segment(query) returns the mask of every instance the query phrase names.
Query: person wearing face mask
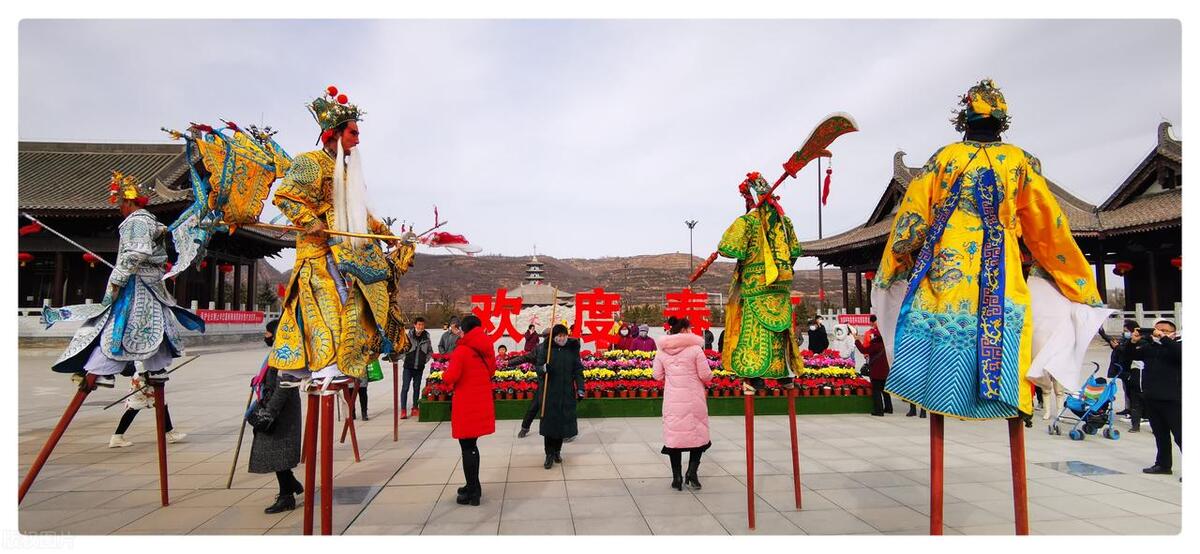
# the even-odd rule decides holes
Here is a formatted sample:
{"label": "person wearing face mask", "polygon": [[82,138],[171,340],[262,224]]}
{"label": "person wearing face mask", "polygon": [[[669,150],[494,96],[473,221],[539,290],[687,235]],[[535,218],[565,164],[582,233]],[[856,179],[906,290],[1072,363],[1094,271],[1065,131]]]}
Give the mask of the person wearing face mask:
{"label": "person wearing face mask", "polygon": [[[561,450],[564,439],[578,435],[576,403],[584,397],[583,365],[580,356],[580,341],[569,339],[567,327],[560,324],[553,327],[551,341],[535,352],[537,363],[544,365],[534,367],[540,376],[544,376],[544,388],[538,391],[542,398],[542,409],[539,432],[544,438],[545,459],[544,468],[549,470],[555,462],[562,463]],[[550,348],[548,364],[546,348]]]}
{"label": "person wearing face mask", "polygon": [[828,349],[830,344],[826,330],[822,323],[820,316],[810,320],[807,334],[808,344],[808,349],[815,354],[820,354],[824,352]]}
{"label": "person wearing face mask", "polygon": [[536,330],[534,325],[530,323],[524,335],[524,339],[523,350],[526,352],[531,352],[535,351],[540,341],[540,337]]}
{"label": "person wearing face mask", "polygon": [[1129,417],[1131,424],[1130,432],[1140,432],[1141,409],[1140,370],[1144,362],[1132,360],[1127,350],[1123,347],[1131,341],[1133,333],[1139,327],[1135,320],[1125,320],[1121,337],[1109,337],[1102,333],[1112,350],[1110,358],[1108,377],[1120,379],[1123,385],[1125,400],[1125,408],[1116,414]]}
{"label": "person wearing face mask", "polygon": [[1144,360],[1145,366],[1141,372],[1141,386],[1144,402],[1144,410],[1155,437],[1157,452],[1155,464],[1142,470],[1148,474],[1172,474],[1172,455],[1171,442],[1172,438],[1182,451],[1181,425],[1182,417],[1182,382],[1181,378],[1182,340],[1178,337],[1175,323],[1163,319],[1156,323],[1154,329],[1149,333],[1138,330],[1132,331],[1130,342],[1124,347],[1132,360]]}
{"label": "person wearing face mask", "polygon": [[443,333],[439,341],[438,350],[439,354],[450,354],[456,346],[458,340],[463,334],[460,327],[459,319],[454,316],[449,323],[446,332]]}
{"label": "person wearing face mask", "polygon": [[657,347],[653,339],[649,338],[649,325],[643,324],[638,327],[638,335],[633,341],[632,346],[632,350],[637,351],[653,352],[657,350]]}
{"label": "person wearing face mask", "polygon": [[[256,392],[258,405],[266,407],[269,423],[254,428],[248,467],[250,473],[276,473],[279,489],[274,503],[263,511],[269,515],[291,510],[296,507],[295,495],[304,493],[304,488],[291,471],[299,464],[301,445],[301,414],[299,390],[295,387],[279,387],[279,373],[270,369],[265,360],[261,372],[251,383]],[[274,320],[267,324],[263,339],[269,348],[273,346],[275,331],[280,321]]]}
{"label": "person wearing face mask", "polygon": [[633,345],[636,333],[636,327],[629,324],[625,324],[621,326],[619,333],[619,338],[616,349],[628,351],[633,350]]}

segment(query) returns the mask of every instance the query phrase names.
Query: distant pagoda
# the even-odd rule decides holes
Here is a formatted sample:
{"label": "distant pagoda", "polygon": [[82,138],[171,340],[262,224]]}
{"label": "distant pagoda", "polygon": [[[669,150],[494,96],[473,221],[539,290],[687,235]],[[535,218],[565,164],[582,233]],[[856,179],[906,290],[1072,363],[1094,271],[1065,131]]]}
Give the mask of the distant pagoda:
{"label": "distant pagoda", "polygon": [[524,284],[542,284],[545,279],[544,270],[544,264],[538,260],[537,256],[535,254],[526,264],[526,269],[524,281]]}

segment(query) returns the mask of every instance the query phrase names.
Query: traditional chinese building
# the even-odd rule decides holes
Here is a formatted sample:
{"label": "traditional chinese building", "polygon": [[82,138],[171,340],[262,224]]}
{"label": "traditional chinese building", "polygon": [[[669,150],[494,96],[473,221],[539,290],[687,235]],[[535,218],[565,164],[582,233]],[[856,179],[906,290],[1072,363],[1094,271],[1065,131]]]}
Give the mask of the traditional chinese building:
{"label": "traditional chinese building", "polygon": [[544,264],[534,255],[526,265],[526,271],[524,284],[539,284],[545,279],[544,272]]}
{"label": "traditional chinese building", "polygon": [[[116,207],[108,202],[108,185],[113,169],[125,172],[154,187],[155,193],[147,209],[168,225],[192,202],[188,164],[207,176],[198,156],[188,161],[183,144],[112,144],[45,142],[20,142],[18,168],[18,210],[32,215],[113,264],[118,244],[117,227],[122,219]],[[260,259],[295,245],[289,237],[279,237],[246,228],[233,235],[217,235],[211,241],[206,261],[166,283],[180,304],[188,307],[194,301],[201,308],[254,310],[259,287],[256,268]],[[111,268],[97,261],[85,260],[84,253],[46,229],[19,237],[18,247],[24,261],[18,273],[18,307],[39,307],[47,300],[53,307],[101,300]],[[18,227],[31,223],[18,214]]]}
{"label": "traditional chinese building", "polygon": [[[1074,237],[1095,271],[1099,291],[1106,300],[1109,279],[1123,278],[1125,286],[1125,310],[1132,310],[1139,302],[1146,310],[1168,310],[1183,297],[1180,264],[1182,237],[1182,142],[1172,136],[1170,123],[1159,124],[1156,145],[1107,200],[1098,206],[1083,201],[1049,179],[1047,184],[1067,216]],[[876,270],[891,229],[893,218],[909,184],[921,168],[906,166],[903,151],[894,155],[892,176],[866,222],[845,232],[822,239],[802,243],[805,256],[816,256],[823,264],[841,267],[843,303],[849,312],[859,307],[864,313],[870,309],[870,280],[865,277]],[[1110,275],[1105,268],[1119,265],[1125,270],[1121,277]]]}

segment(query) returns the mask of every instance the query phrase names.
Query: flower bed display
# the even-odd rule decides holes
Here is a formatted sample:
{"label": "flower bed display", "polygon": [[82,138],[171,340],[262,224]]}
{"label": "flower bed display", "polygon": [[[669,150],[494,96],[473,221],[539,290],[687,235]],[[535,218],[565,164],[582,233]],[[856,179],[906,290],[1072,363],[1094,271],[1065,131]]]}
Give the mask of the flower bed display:
{"label": "flower bed display", "polygon": [[[590,398],[659,398],[663,392],[663,382],[653,378],[653,352],[613,350],[597,353],[585,350],[581,354],[584,371],[586,396]],[[852,360],[840,357],[832,350],[818,355],[806,350],[802,352],[806,366],[796,380],[799,396],[869,396],[870,383],[857,373]],[[491,379],[496,400],[530,400],[538,388],[537,376],[532,364],[523,361],[526,352],[511,352],[497,358],[497,370]],[[741,395],[741,380],[721,366],[720,353],[708,349],[705,353],[714,377],[707,390],[710,397],[733,397]],[[434,354],[424,392],[425,399],[443,402],[453,396],[450,388],[442,382],[442,375],[449,363],[449,355]],[[763,388],[758,391],[758,396],[784,396],[784,390],[775,379],[765,379]]]}

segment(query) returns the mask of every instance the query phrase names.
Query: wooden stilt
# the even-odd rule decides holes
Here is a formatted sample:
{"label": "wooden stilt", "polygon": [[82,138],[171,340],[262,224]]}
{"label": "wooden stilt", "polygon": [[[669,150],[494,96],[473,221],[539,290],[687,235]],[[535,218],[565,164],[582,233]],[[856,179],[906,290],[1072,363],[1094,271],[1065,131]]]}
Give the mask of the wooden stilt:
{"label": "wooden stilt", "polygon": [[746,432],[747,487],[747,500],[748,522],[749,529],[755,529],[755,517],[754,464],[754,393],[744,395],[744,408]]}
{"label": "wooden stilt", "polygon": [[399,405],[399,377],[398,362],[392,362],[393,376],[393,442],[398,442]]}
{"label": "wooden stilt", "polygon": [[931,449],[931,474],[930,535],[943,535],[943,502],[944,496],[943,492],[944,474],[944,416],[936,413],[929,412]]}
{"label": "wooden stilt", "polygon": [[306,460],[305,467],[303,526],[302,531],[303,535],[313,535],[313,518],[315,491],[315,474],[317,463],[315,459],[317,428],[319,421],[319,396],[313,392],[307,392],[308,396],[306,420],[304,431],[302,462]]}
{"label": "wooden stilt", "polygon": [[348,405],[348,416],[344,423],[339,443],[344,444],[348,429],[351,439],[352,449],[356,463],[361,461],[360,453],[357,441],[355,424],[356,416],[355,403],[359,385],[355,383],[354,387],[348,387],[343,389],[344,397]]}
{"label": "wooden stilt", "polygon": [[1020,417],[1008,419],[1008,426],[1010,445],[1010,452],[1012,467],[1012,473],[1015,521],[1016,535],[1029,535],[1028,503],[1023,423]]}
{"label": "wooden stilt", "polygon": [[798,451],[798,437],[795,405],[796,397],[798,390],[794,387],[784,390],[787,394],[788,413],[790,429],[795,504],[797,510],[802,509],[802,490],[800,476],[800,461]]}
{"label": "wooden stilt", "polygon": [[18,504],[22,501],[72,420],[90,392],[96,389],[96,376],[89,373],[79,385],[77,392],[69,404],[27,473],[19,488],[19,495]]}
{"label": "wooden stilt", "polygon": [[161,504],[165,507],[169,505],[168,469],[167,464],[165,417],[166,409],[165,399],[164,382],[155,380],[149,380],[153,393],[156,423],[157,445],[159,467]]}
{"label": "wooden stilt", "polygon": [[335,403],[335,393],[327,392],[321,396],[320,434],[321,480],[321,535],[332,535],[333,477],[332,465],[333,461],[333,414]]}

